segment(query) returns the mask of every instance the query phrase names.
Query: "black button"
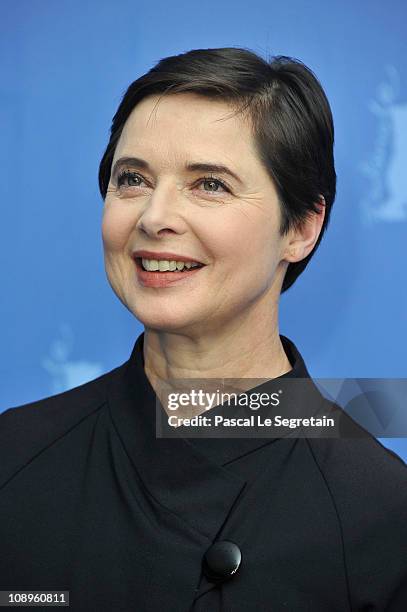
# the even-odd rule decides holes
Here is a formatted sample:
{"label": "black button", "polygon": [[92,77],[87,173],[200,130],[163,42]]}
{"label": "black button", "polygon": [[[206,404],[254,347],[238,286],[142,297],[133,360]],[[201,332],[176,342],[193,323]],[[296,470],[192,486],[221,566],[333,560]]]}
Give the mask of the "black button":
{"label": "black button", "polygon": [[203,571],[210,582],[222,582],[234,576],[240,565],[241,561],[241,552],[238,546],[232,542],[224,540],[214,543],[206,552],[203,559]]}

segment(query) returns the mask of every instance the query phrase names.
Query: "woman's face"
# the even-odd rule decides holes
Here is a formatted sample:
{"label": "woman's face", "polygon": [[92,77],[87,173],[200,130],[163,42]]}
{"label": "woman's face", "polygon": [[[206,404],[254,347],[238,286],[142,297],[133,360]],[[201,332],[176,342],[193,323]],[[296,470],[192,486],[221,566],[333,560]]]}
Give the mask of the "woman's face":
{"label": "woman's face", "polygon": [[[136,106],[125,125],[115,151],[110,181],[104,207],[102,227],[106,272],[112,288],[122,302],[147,328],[181,332],[192,335],[214,333],[233,320],[238,324],[240,318],[269,312],[277,303],[287,262],[283,260],[288,238],[279,236],[280,212],[275,187],[255,152],[253,138],[249,125],[242,116],[224,118],[233,111],[229,105],[189,93],[164,96],[157,105],[158,96],[149,96]],[[157,282],[144,281],[137,272],[134,251],[147,250],[155,253],[169,252],[206,264],[194,273],[177,274],[177,280],[158,286]],[[197,164],[226,167],[215,170],[198,168]]]}

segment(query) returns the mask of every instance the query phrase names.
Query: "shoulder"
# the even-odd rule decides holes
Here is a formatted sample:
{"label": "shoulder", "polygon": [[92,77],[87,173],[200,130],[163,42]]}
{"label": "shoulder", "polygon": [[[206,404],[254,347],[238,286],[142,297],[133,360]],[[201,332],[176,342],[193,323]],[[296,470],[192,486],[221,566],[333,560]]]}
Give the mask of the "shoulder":
{"label": "shoulder", "polygon": [[407,465],[396,453],[386,447],[378,440],[346,414],[339,406],[326,402],[329,414],[339,411],[341,422],[340,432],[337,438],[313,439],[308,439],[309,446],[316,462],[327,479],[335,483],[338,488],[343,488],[343,492],[358,488],[363,483],[371,492],[381,490],[385,487],[394,488],[395,483],[402,484],[407,484]]}
{"label": "shoulder", "polygon": [[124,364],[88,382],[64,392],[16,407],[9,408],[0,414],[0,488],[13,477],[16,472],[40,452],[73,428],[99,410],[107,402],[107,390],[112,381],[126,365]]}
{"label": "shoulder", "polygon": [[347,569],[351,597],[356,607],[371,601],[379,602],[384,608],[393,598],[400,597],[405,604],[407,600],[407,568],[405,562],[405,552],[407,548],[407,465],[397,454],[386,448],[375,438],[352,421],[348,428],[352,435],[332,439],[306,439],[309,448],[335,509],[342,536],[344,558]]}
{"label": "shoulder", "polygon": [[398,455],[386,447],[378,440],[352,419],[339,407],[334,404],[326,403],[330,405],[330,410],[340,410],[342,423],[340,437],[332,438],[307,439],[311,454],[332,495],[339,504],[346,505],[350,509],[359,507],[365,511],[369,504],[369,512],[373,514],[375,507],[379,513],[386,508],[390,509],[392,505],[401,505],[407,513],[407,465]]}

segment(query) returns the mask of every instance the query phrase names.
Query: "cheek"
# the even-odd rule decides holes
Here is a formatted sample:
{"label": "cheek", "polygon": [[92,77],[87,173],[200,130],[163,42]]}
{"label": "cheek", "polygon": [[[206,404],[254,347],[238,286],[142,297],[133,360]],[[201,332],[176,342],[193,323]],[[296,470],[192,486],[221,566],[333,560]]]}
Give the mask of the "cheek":
{"label": "cheek", "polygon": [[238,303],[250,301],[271,287],[274,279],[279,258],[280,240],[276,226],[272,219],[265,219],[262,214],[257,220],[246,216],[238,222],[236,217],[223,227],[224,231],[220,233],[216,231],[217,241],[217,247],[216,254],[221,266],[223,291],[231,294]]}
{"label": "cheek", "polygon": [[129,237],[134,226],[134,218],[128,214],[123,210],[119,210],[118,208],[111,207],[109,208],[105,208],[102,220],[102,238],[105,249],[110,250],[110,251],[123,249],[126,245],[128,243]]}
{"label": "cheek", "polygon": [[264,262],[270,262],[276,257],[276,253],[279,247],[279,239],[276,226],[272,219],[266,218],[262,215],[257,216],[240,214],[232,215],[219,224],[211,223],[212,231],[208,239],[213,246],[213,250],[216,257],[233,265],[246,263],[245,267],[249,268],[260,265]]}

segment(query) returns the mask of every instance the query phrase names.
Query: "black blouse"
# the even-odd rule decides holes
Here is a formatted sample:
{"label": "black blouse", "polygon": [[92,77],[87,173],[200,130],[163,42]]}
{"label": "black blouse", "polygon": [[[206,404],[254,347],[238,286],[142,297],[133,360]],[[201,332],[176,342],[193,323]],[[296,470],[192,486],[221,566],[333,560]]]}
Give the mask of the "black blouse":
{"label": "black blouse", "polygon": [[[174,438],[156,438],[156,396],[144,372],[143,347],[144,333],[139,336],[128,361],[101,377],[66,392],[6,411],[0,415],[0,591],[69,591],[70,609],[83,612],[155,611],[178,612],[282,612],[407,611],[407,471],[405,463],[370,435],[316,439],[295,436],[290,429],[276,438],[187,439],[187,428],[179,427]],[[333,409],[317,390],[295,345],[286,336],[280,336],[293,370],[269,382],[273,388],[284,388],[291,408],[309,406],[313,412]],[[290,379],[308,378],[307,390],[290,389]],[[228,572],[227,566],[236,551],[242,556],[238,570]],[[223,414],[224,407],[218,405],[210,414]],[[209,550],[212,566],[202,562]]]}

